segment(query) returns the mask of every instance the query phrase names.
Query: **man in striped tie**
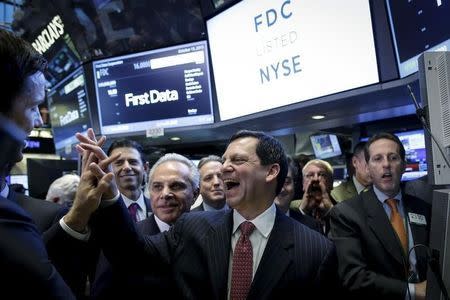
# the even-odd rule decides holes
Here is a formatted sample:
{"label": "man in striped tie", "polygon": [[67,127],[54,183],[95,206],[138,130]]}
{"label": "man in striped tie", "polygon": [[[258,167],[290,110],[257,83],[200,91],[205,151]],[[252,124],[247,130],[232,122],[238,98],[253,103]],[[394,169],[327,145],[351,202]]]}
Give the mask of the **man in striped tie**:
{"label": "man in striped tie", "polygon": [[373,188],[349,200],[344,201],[335,206],[331,212],[331,236],[337,247],[340,276],[345,288],[353,299],[421,299],[425,299],[426,285],[426,274],[427,260],[425,247],[416,245],[427,245],[429,240],[430,208],[428,204],[417,198],[404,194],[400,187],[401,178],[406,166],[404,147],[398,137],[389,133],[379,133],[370,138],[365,147],[365,155],[370,176],[373,182]]}

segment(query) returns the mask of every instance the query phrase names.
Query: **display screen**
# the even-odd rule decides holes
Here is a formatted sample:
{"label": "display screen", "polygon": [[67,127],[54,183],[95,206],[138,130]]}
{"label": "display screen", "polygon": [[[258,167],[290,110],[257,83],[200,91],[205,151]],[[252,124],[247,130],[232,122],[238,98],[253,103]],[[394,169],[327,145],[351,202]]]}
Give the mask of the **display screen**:
{"label": "display screen", "polygon": [[75,135],[76,132],[85,133],[88,128],[92,127],[87,98],[85,83],[85,79],[82,68],[79,68],[55,86],[48,94],[48,105],[56,150],[69,146],[77,142]]}
{"label": "display screen", "polygon": [[400,75],[402,77],[406,76],[418,71],[418,64],[417,59],[420,54],[425,51],[448,51],[450,48],[450,2],[443,0],[411,1],[387,0],[390,22],[393,35]]}
{"label": "display screen", "polygon": [[316,158],[320,159],[324,159],[341,155],[342,153],[338,140],[337,136],[333,134],[323,134],[319,135],[314,135],[310,136],[310,138]]}
{"label": "display screen", "polygon": [[210,79],[207,46],[206,41],[192,43],[97,61],[93,63],[97,101],[100,121],[100,129],[103,134],[115,134],[141,132],[154,128],[171,128],[214,123],[211,95]]}
{"label": "display screen", "polygon": [[427,173],[426,153],[424,131],[422,130],[413,130],[415,131],[410,131],[398,133],[394,133],[399,137],[405,149],[406,168],[405,172],[402,177],[402,181],[407,181],[419,178],[426,175]]}
{"label": "display screen", "polygon": [[339,1],[312,0],[294,1],[278,0],[274,1],[244,0],[206,21],[219,110],[221,120],[226,120],[310,99],[376,83],[379,81],[370,9],[368,0],[347,0],[344,5]]}

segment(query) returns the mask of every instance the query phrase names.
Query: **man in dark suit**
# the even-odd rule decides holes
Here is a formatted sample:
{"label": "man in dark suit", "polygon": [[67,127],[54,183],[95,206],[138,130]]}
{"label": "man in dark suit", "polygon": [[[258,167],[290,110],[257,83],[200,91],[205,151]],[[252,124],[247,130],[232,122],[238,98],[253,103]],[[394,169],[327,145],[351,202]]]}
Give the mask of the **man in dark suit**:
{"label": "man in dark suit", "polygon": [[0,120],[2,131],[1,137],[2,151],[2,161],[0,165],[2,194],[0,198],[0,247],[1,251],[0,260],[0,297],[6,299],[39,297],[47,299],[75,299],[74,295],[50,261],[39,230],[28,213],[15,202],[7,198],[8,189],[5,189],[4,177],[14,163],[22,159],[22,150],[24,139],[31,131],[34,126],[40,126],[42,122],[38,107],[45,99],[45,85],[46,81],[43,73],[46,67],[46,61],[29,44],[6,31],[0,29],[0,76],[3,82],[2,99],[0,107]]}
{"label": "man in dark suit", "polygon": [[218,156],[214,155],[210,155],[201,159],[198,164],[198,168],[200,175],[200,194],[202,199],[202,203],[198,206],[192,209],[192,211],[213,211],[225,209],[228,209],[225,198],[224,185],[222,178],[222,159]]}
{"label": "man in dark suit", "polygon": [[365,142],[361,142],[356,144],[354,148],[352,158],[351,157],[352,168],[348,168],[354,170],[350,175],[350,178],[346,181],[342,182],[339,186],[335,187],[331,192],[331,196],[338,202],[352,198],[364,191],[370,186],[372,182],[367,169],[367,164],[365,159],[364,150]]}
{"label": "man in dark suit", "polygon": [[295,188],[298,184],[294,178],[298,178],[298,170],[297,165],[293,159],[289,156],[287,157],[288,165],[288,172],[282,189],[276,197],[274,201],[278,209],[279,209],[288,216],[317,231],[323,233],[320,223],[313,218],[305,214],[303,214],[297,209],[289,209],[290,203],[293,199],[296,193]]}
{"label": "man in dark suit", "polygon": [[[325,299],[335,292],[334,286],[337,282],[335,246],[321,234],[286,216],[277,210],[273,202],[275,197],[282,189],[287,172],[287,163],[282,145],[272,137],[260,132],[240,131],[232,137],[223,158],[223,177],[225,185],[227,204],[234,209],[223,212],[203,212],[184,214],[168,232],[152,236],[139,236],[123,203],[117,200],[119,196],[114,186],[111,173],[105,174],[108,163],[116,157],[107,157],[93,141],[77,134],[86,155],[92,151],[101,162],[92,164],[92,155],[84,162],[86,173],[80,186],[89,186],[93,194],[103,193],[103,199],[92,197],[77,198],[74,207],[66,217],[65,222],[75,230],[82,231],[101,200],[103,208],[97,210],[91,221],[93,233],[97,233],[106,255],[114,267],[123,272],[144,272],[148,270],[157,273],[170,269],[173,287],[186,299],[225,299],[239,293],[243,299],[278,299],[287,298],[296,293],[317,299]],[[134,257],[143,264],[128,264],[125,253]],[[163,190],[165,186],[153,183],[152,189]],[[250,247],[254,260],[242,249]],[[184,184],[176,184],[174,188],[182,189]],[[172,201],[167,201],[167,205],[171,205]],[[99,179],[102,184],[95,184]],[[245,275],[245,281],[240,277]]]}
{"label": "man in dark suit", "polygon": [[[149,180],[148,187],[151,200],[152,213],[144,220],[137,222],[137,228],[140,233],[146,235],[152,235],[169,230],[170,226],[184,213],[189,211],[190,207],[198,195],[199,185],[199,173],[195,165],[188,159],[181,155],[173,153],[169,153],[160,158],[153,166],[149,174]],[[145,294],[163,294],[170,299],[170,295],[175,296],[171,287],[168,272],[154,276],[143,275],[139,276],[128,274],[124,276],[118,272],[113,271],[103,255],[99,263],[99,271],[93,284],[92,291],[92,297],[95,299],[106,299],[126,297],[130,298]],[[160,185],[167,188],[160,189]],[[177,188],[180,184],[183,188]]]}
{"label": "man in dark suit", "polygon": [[381,133],[373,136],[367,143],[365,147],[365,155],[368,165],[369,172],[373,182],[373,189],[361,194],[354,198],[340,203],[331,210],[331,235],[337,247],[339,266],[339,274],[345,288],[354,299],[408,299],[410,295],[414,299],[425,299],[426,281],[426,250],[421,247],[413,247],[418,244],[427,245],[429,240],[430,208],[425,202],[414,197],[406,195],[401,191],[400,184],[401,177],[405,169],[405,150],[399,139],[394,135],[386,133]]}

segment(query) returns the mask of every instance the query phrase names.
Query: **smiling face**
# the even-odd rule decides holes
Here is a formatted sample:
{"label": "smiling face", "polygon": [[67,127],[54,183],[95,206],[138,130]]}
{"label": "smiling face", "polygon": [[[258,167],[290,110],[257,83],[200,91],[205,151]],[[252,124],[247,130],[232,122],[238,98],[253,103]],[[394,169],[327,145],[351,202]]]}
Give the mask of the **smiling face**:
{"label": "smiling face", "polygon": [[258,139],[251,137],[243,137],[235,140],[229,144],[223,156],[223,166],[222,170],[227,204],[231,207],[238,210],[243,215],[247,212],[262,212],[264,208],[268,205],[269,201],[273,201],[274,196],[274,192],[270,193],[270,189],[274,190],[274,187],[268,188],[268,182],[272,182],[275,187],[277,172],[274,176],[269,173],[271,166],[262,166],[259,158],[256,153],[256,147],[258,143]]}
{"label": "smiling face", "polygon": [[149,189],[152,211],[162,221],[169,224],[173,224],[182,213],[189,211],[190,208],[196,197],[194,190],[189,179],[190,171],[188,167],[183,163],[176,161],[165,161],[157,167],[149,180],[150,184]]}
{"label": "smiling face", "polygon": [[120,192],[130,199],[135,200],[140,196],[140,188],[143,181],[144,174],[146,171],[146,165],[143,164],[140,154],[135,148],[127,147],[120,147],[112,150],[110,155],[112,156],[117,153],[121,153],[121,155],[112,165],[113,171],[116,177],[116,179]]}
{"label": "smiling face", "polygon": [[405,163],[401,158],[398,144],[393,141],[388,139],[379,139],[372,143],[369,148],[369,155],[368,170],[374,186],[389,197],[394,197],[400,190],[400,185],[401,177],[405,169]]}
{"label": "smiling face", "polygon": [[222,163],[215,161],[211,161],[206,163],[199,169],[200,175],[200,194],[202,195],[203,201],[217,209],[222,208],[225,203],[225,199],[224,184],[222,178]]}

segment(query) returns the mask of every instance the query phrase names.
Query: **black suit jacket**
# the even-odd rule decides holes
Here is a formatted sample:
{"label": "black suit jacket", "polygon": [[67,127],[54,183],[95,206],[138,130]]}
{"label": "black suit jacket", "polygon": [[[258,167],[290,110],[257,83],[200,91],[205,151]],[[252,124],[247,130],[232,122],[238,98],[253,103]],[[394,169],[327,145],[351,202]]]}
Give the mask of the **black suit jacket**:
{"label": "black suit jacket", "polygon": [[[92,299],[104,299],[141,297],[139,295],[150,295],[154,296],[160,295],[172,299],[177,296],[173,288],[169,279],[169,272],[167,271],[163,274],[155,274],[149,270],[143,273],[131,273],[125,274],[114,269],[110,264],[102,252],[99,258],[95,279],[92,286],[91,293]],[[161,232],[155,220],[154,214],[150,213],[148,218],[136,223],[136,227],[139,233],[145,235],[154,235]],[[129,263],[141,263],[133,260]]]}
{"label": "black suit jacket", "polygon": [[44,234],[53,226],[58,225],[59,220],[68,212],[68,207],[60,205],[55,203],[34,198],[23,194],[17,193],[12,190],[10,190],[7,198],[15,202],[30,214],[40,232]]}
{"label": "black suit jacket", "polygon": [[61,276],[49,260],[45,246],[42,240],[41,235],[29,214],[15,203],[8,199],[0,197],[0,268],[1,272],[0,279],[0,293],[2,298],[7,299],[19,299],[36,298],[47,299],[76,299],[70,289],[66,284]]}
{"label": "black suit jacket", "polygon": [[89,272],[89,253],[91,253],[91,245],[85,242],[77,240],[66,233],[59,224],[59,220],[67,213],[68,207],[66,206],[20,194],[10,190],[7,198],[16,203],[30,215],[42,237],[44,242],[50,259],[53,264],[77,297],[78,299],[82,299],[85,293],[87,275]]}
{"label": "black suit jacket", "polygon": [[311,217],[307,215],[303,215],[300,211],[292,209],[290,209],[289,212],[289,216],[295,220],[307,226],[312,229],[321,233],[324,233],[321,225],[318,221]]}
{"label": "black suit jacket", "polygon": [[[121,200],[116,203],[99,211],[92,223],[103,245],[105,254],[113,265],[125,272],[151,270],[158,273],[167,269],[171,270],[172,284],[185,299],[227,299],[228,268],[231,248],[232,222],[233,210],[222,212],[192,212],[181,216],[170,231],[152,236],[139,236]],[[333,285],[337,283],[335,247],[330,241],[320,234],[277,211],[276,219],[262,258],[252,284],[248,299],[284,299],[300,292],[307,297],[314,295],[314,299],[325,299],[335,292]],[[130,266],[124,259],[128,254],[133,255],[144,264]]]}
{"label": "black suit jacket", "polygon": [[[401,245],[387,215],[372,189],[365,193],[361,193],[357,197],[341,202],[331,210],[331,236],[336,245],[339,265],[339,274],[345,288],[351,292],[356,299],[364,295],[364,299],[404,299],[407,288],[407,276],[405,272],[405,264],[408,260],[402,249]],[[430,208],[423,200],[406,195],[402,195],[406,217],[410,212],[426,216],[427,226],[422,226],[410,222],[414,243],[428,245],[429,240]],[[426,253],[423,247],[417,247],[416,252],[418,273],[421,281],[426,279]]]}

